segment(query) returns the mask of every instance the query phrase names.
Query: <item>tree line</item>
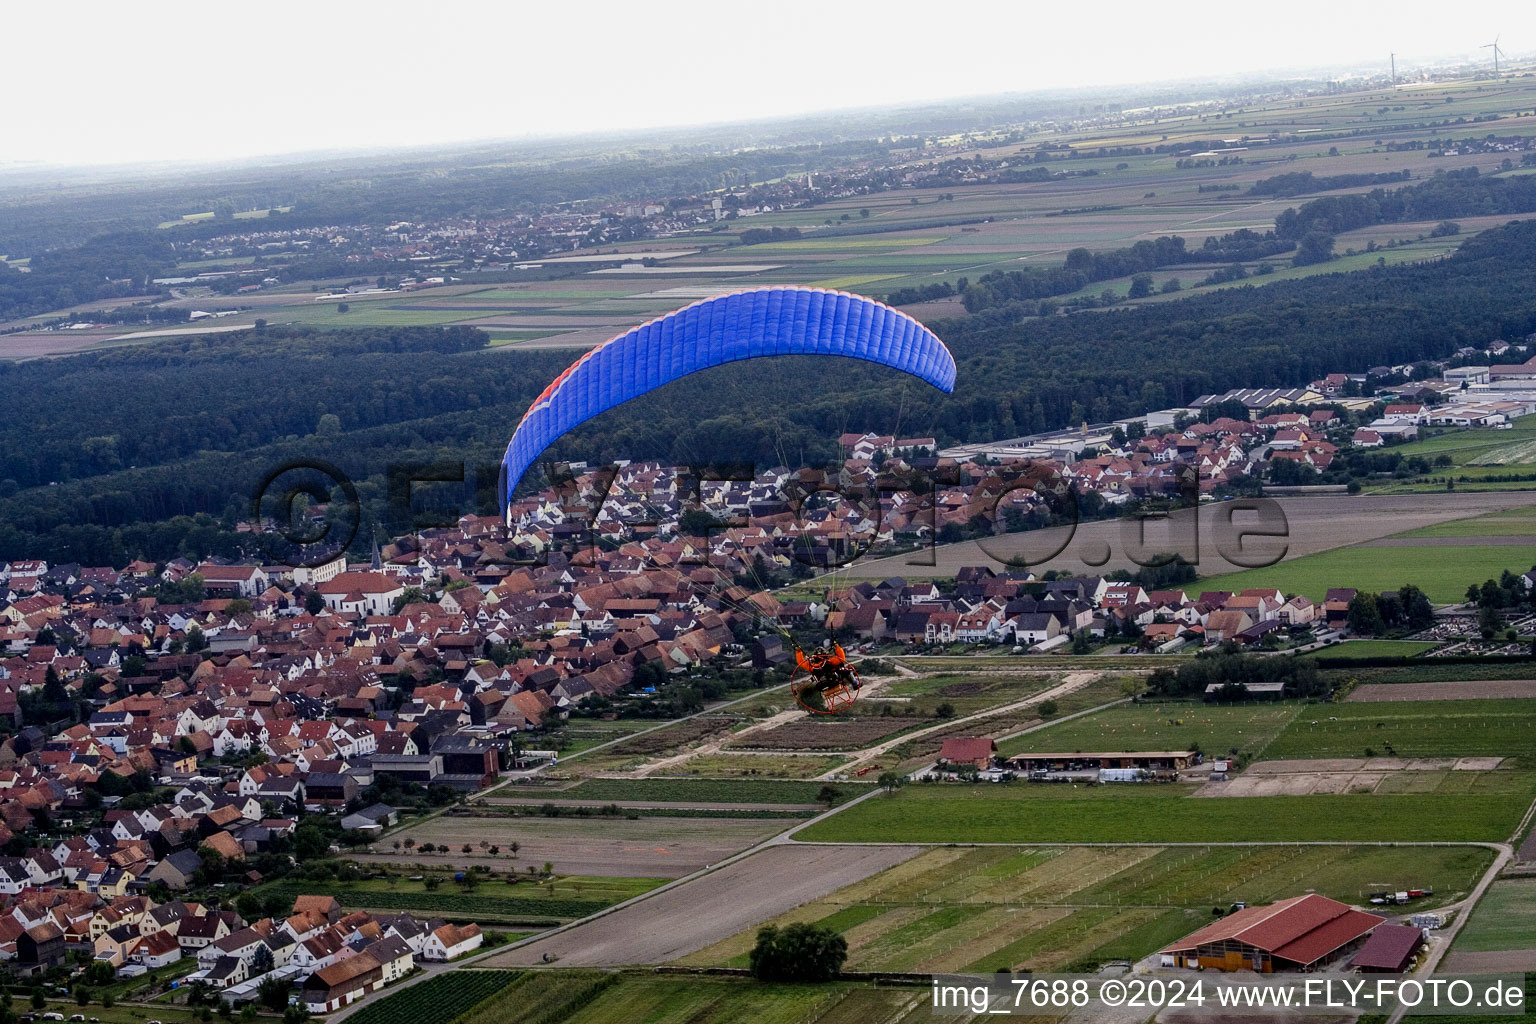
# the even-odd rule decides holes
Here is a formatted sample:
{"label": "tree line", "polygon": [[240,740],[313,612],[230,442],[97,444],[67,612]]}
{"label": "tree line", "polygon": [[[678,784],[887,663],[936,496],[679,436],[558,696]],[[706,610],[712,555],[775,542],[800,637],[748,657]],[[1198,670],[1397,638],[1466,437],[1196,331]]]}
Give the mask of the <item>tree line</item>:
{"label": "tree line", "polygon": [[[384,537],[402,525],[390,516],[386,465],[454,459],[492,467],[489,480],[432,486],[439,499],[465,494],[459,510],[492,511],[496,466],[525,406],[570,362],[570,352],[486,352],[484,334],[469,328],[366,329],[332,332],[270,327],[263,331],[198,337],[0,367],[7,416],[0,418],[0,558],[35,557],[97,564],[223,551],[251,538],[235,532],[263,472],[287,460],[319,457],[337,465],[356,483],[363,507],[362,546],[376,523]],[[1160,409],[1237,387],[1293,386],[1324,374],[1448,357],[1457,349],[1536,333],[1536,220],[1482,232],[1445,260],[1228,289],[1166,303],[1036,319],[1022,318],[1014,303],[932,325],[957,357],[958,387],[946,396],[897,371],[854,360],[806,356],[736,362],[684,378],[578,426],[549,449],[551,459],[655,459],[683,463],[738,459],[764,466],[826,464],[838,458],[835,437],[849,429],[935,436],[941,445],[1014,436]]]}

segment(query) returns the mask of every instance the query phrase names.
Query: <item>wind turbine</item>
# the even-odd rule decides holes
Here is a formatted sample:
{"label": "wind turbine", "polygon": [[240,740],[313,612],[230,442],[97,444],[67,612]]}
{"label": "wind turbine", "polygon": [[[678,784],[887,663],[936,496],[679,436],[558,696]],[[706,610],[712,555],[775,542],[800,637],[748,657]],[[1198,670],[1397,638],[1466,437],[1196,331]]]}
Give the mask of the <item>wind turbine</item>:
{"label": "wind turbine", "polygon": [[1499,71],[1498,62],[1502,52],[1498,45],[1498,41],[1501,35],[1500,33],[1492,43],[1484,44],[1482,48],[1491,48],[1493,52],[1493,57],[1495,69],[1495,78],[1499,78]]}

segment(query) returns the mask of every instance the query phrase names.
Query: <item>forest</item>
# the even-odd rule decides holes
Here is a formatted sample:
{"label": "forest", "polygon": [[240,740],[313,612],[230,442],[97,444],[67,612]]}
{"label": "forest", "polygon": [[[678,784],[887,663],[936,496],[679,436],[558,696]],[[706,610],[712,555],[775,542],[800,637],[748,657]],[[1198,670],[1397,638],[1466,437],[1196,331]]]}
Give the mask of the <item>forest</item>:
{"label": "forest", "polygon": [[1377,185],[1409,180],[1411,175],[1408,170],[1398,172],[1364,173],[1318,176],[1309,171],[1290,172],[1259,180],[1249,189],[1247,194],[1257,196],[1294,197],[1318,192]]}
{"label": "forest", "polygon": [[[1088,284],[1171,266],[1194,263],[1233,263],[1266,258],[1296,249],[1296,241],[1278,238],[1274,232],[1260,233],[1243,228],[1220,237],[1208,237],[1199,250],[1189,250],[1181,236],[1166,236],[1153,240],[1141,240],[1125,248],[1095,252],[1083,247],[1070,250],[1062,267],[1016,271],[993,271],[972,282],[958,282],[954,293],[960,294],[968,312],[974,313],[1021,300],[1041,299],[1077,291]],[[912,301],[912,297],[902,294],[888,301]],[[926,294],[922,298],[936,298],[945,296]]]}
{"label": "forest", "polygon": [[[121,564],[131,557],[194,556],[250,542],[234,528],[247,513],[253,487],[270,468],[292,459],[325,459],[355,480],[365,512],[359,543],[366,546],[372,522],[390,531],[407,524],[388,518],[386,465],[449,462],[491,467],[460,486],[432,485],[461,511],[492,509],[495,465],[527,403],[571,361],[570,352],[487,350],[485,335],[469,328],[379,329],[331,332],[271,327],[267,331],[205,336],[0,367],[0,557]],[[956,355],[960,376],[954,395],[944,395],[890,369],[848,360],[803,357],[735,363],[691,376],[586,422],[554,445],[551,459],[756,460],[759,464],[809,465],[836,457],[835,436],[848,430],[936,436],[942,445],[1007,437],[1162,408],[1235,387],[1295,386],[1329,373],[1450,356],[1458,347],[1536,333],[1536,220],[1485,231],[1439,262],[1337,273],[1198,295],[1160,304],[1021,320],[1008,306],[933,325]]]}
{"label": "forest", "polygon": [[1520,175],[1509,177],[1480,176],[1476,166],[1440,173],[1422,183],[1393,190],[1375,189],[1368,193],[1322,197],[1282,212],[1275,220],[1275,234],[1282,239],[1298,240],[1310,232],[1336,233],[1383,223],[1438,220],[1484,215],[1536,213],[1536,176]]}

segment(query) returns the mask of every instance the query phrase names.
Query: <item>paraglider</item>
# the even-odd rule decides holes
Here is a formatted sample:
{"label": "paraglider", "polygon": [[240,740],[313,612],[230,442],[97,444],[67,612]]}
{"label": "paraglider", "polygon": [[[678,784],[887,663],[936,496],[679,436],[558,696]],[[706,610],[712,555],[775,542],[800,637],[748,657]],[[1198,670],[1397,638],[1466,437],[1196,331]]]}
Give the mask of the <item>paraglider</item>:
{"label": "paraglider", "polygon": [[844,292],[804,287],[768,287],[732,293],[694,303],[619,335],[585,353],[549,385],[530,406],[510,440],[503,461],[500,502],[505,510],[521,477],[545,449],[566,432],[598,414],[691,373],[737,360],[786,355],[844,356],[879,363],[910,373],[947,393],[953,391],[956,375],[955,360],[942,341],[915,319],[874,300]]}
{"label": "paraglider", "polygon": [[795,650],[796,671],[790,685],[792,695],[801,706],[815,713],[835,713],[853,702],[863,684],[847,657],[841,645],[832,640],[827,646],[817,648],[809,656],[796,645]]}
{"label": "paraglider", "polygon": [[[542,452],[566,432],[598,414],[694,372],[740,360],[789,355],[822,355],[855,358],[900,369],[947,393],[954,389],[957,365],[944,343],[916,319],[874,300],[839,291],[794,286],[757,288],[702,300],[619,335],[584,354],[554,380],[529,407],[510,440],[502,464],[500,503],[510,522],[510,498],[524,474]],[[863,684],[841,646],[831,639],[808,656],[795,644],[796,667],[789,686],[797,702],[815,713],[834,713],[852,703]]]}

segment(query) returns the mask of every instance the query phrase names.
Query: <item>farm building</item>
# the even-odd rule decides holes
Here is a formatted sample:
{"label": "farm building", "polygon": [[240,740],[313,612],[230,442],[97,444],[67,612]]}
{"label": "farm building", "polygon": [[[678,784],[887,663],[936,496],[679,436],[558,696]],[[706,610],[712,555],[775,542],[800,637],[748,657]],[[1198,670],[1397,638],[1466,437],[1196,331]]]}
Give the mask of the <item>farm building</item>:
{"label": "farm building", "polygon": [[1373,931],[1364,945],[1349,963],[1351,967],[1369,973],[1402,973],[1407,970],[1423,941],[1423,934],[1420,928],[1403,925],[1382,925]]}
{"label": "farm building", "polygon": [[302,1000],[311,1013],[330,1013],[383,985],[383,966],[367,952],[361,952],[349,958],[314,973],[304,982]]}
{"label": "farm building", "polygon": [[[1242,685],[1247,699],[1271,699],[1278,700],[1284,697],[1284,682],[1253,682]],[[1208,701],[1216,699],[1222,695],[1226,684],[1209,684],[1204,692],[1204,699]],[[1278,627],[1280,623],[1273,623]]]}
{"label": "farm building", "polygon": [[944,739],[941,749],[939,760],[956,767],[971,766],[984,770],[991,766],[992,758],[996,751],[996,742],[986,737],[952,737]]}
{"label": "farm building", "polygon": [[1225,971],[1250,970],[1265,974],[1281,970],[1311,970],[1327,964],[1357,947],[1385,919],[1313,893],[1265,906],[1254,906],[1233,912],[1162,950],[1163,965],[1217,969]]}
{"label": "farm building", "polygon": [[1034,753],[1020,754],[1008,759],[1008,765],[1018,771],[1050,771],[1092,769],[1140,769],[1150,771],[1169,771],[1187,768],[1198,762],[1198,755],[1192,751],[1149,751],[1145,752],[1102,752]]}

